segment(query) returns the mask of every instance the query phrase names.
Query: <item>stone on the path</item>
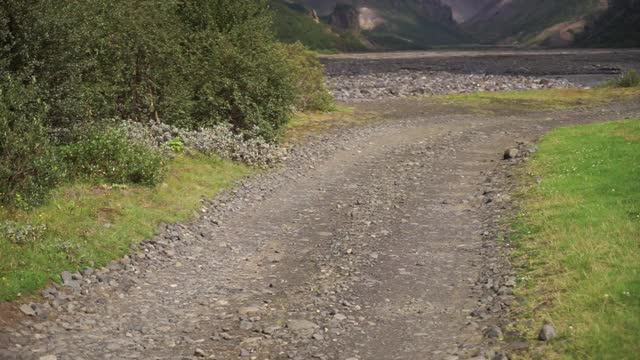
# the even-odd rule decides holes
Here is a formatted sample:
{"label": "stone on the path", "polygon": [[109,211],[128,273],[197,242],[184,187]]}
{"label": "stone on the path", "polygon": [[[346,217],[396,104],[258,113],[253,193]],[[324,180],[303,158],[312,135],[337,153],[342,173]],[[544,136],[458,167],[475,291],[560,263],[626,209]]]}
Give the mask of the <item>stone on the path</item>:
{"label": "stone on the path", "polygon": [[243,316],[247,316],[250,317],[258,315],[261,311],[261,309],[255,306],[249,306],[247,307],[242,307],[238,309],[238,313]]}
{"label": "stone on the path", "polygon": [[74,279],[74,274],[73,274],[68,271],[64,271],[60,275],[64,285],[71,288],[77,291],[80,287],[80,282]]}
{"label": "stone on the path", "polygon": [[502,333],[501,329],[497,326],[490,326],[486,331],[485,333],[486,337],[492,339],[496,339],[501,338],[503,334]]}
{"label": "stone on the path", "polygon": [[39,360],[57,360],[57,356],[53,355],[47,355],[39,357]]}
{"label": "stone on the path", "polygon": [[555,328],[550,324],[545,324],[541,329],[539,333],[538,338],[540,341],[548,341],[555,337],[556,335]]}
{"label": "stone on the path", "polygon": [[268,326],[263,329],[262,331],[263,333],[268,335],[272,335],[277,331],[281,329],[281,327],[276,325],[271,325],[273,326]]}
{"label": "stone on the path", "polygon": [[199,357],[205,357],[206,355],[206,354],[202,349],[198,348],[196,348],[194,352],[194,356]]}
{"label": "stone on the path", "polygon": [[310,329],[314,329],[318,326],[314,323],[310,321],[306,320],[289,320],[287,324],[287,326],[290,330],[295,331]]}
{"label": "stone on the path", "polygon": [[333,316],[335,317],[334,318],[339,321],[342,321],[348,318],[345,315],[341,314],[337,314]]}
{"label": "stone on the path", "polygon": [[35,310],[33,308],[30,304],[24,304],[19,307],[20,311],[26,315],[31,316],[35,316],[36,314]]}
{"label": "stone on the path", "polygon": [[58,294],[58,290],[54,287],[47,287],[41,293],[44,298],[49,299],[55,299]]}
{"label": "stone on the path", "polygon": [[506,150],[505,151],[503,157],[505,160],[512,159],[516,158],[518,156],[519,152],[519,150],[515,148],[510,148]]}

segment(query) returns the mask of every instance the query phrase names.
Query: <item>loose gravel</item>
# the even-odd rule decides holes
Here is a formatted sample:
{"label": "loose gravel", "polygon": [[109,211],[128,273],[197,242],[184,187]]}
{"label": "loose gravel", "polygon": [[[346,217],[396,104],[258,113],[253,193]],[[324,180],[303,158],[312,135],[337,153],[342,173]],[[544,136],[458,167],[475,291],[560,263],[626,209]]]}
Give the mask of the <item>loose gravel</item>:
{"label": "loose gravel", "polygon": [[417,71],[402,70],[395,72],[350,75],[329,76],[327,84],[338,101],[373,101],[382,99],[415,96],[452,94],[459,93],[469,93],[479,91],[495,91],[541,89],[578,87],[567,80],[527,76],[492,75],[484,74],[460,74],[447,72]]}

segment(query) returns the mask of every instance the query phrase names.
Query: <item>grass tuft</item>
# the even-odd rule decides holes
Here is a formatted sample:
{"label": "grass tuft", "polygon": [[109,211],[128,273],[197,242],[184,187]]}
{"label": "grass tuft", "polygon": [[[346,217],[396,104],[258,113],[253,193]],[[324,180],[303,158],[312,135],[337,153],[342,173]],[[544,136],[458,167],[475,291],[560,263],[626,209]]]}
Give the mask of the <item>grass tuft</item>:
{"label": "grass tuft", "polygon": [[640,73],[634,70],[632,70],[625,73],[624,75],[617,79],[606,82],[602,87],[617,88],[640,88]]}
{"label": "grass tuft", "polygon": [[515,257],[520,265],[520,278],[523,284],[519,291],[524,300],[517,305],[516,312],[521,319],[533,319],[533,327],[528,329],[528,336],[533,339],[543,320],[551,320],[559,332],[558,338],[551,342],[547,353],[531,357],[559,358],[630,359],[640,353],[640,118],[621,121],[559,128],[547,134],[540,143],[539,152],[520,170],[523,182],[520,214],[514,220]]}

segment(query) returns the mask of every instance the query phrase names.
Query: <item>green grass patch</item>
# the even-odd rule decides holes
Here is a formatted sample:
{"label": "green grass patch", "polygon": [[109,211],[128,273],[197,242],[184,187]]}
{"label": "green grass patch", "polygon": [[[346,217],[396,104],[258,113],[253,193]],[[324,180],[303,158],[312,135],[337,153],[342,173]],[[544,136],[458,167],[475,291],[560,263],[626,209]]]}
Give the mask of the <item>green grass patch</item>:
{"label": "green grass patch", "polygon": [[356,109],[352,107],[337,104],[331,112],[305,112],[296,113],[287,125],[287,127],[283,141],[286,145],[302,141],[308,135],[322,132],[334,128],[356,126],[365,122],[370,121],[375,117],[375,113]]}
{"label": "green grass patch", "polygon": [[252,169],[244,165],[208,156],[191,156],[182,154],[169,162],[167,179],[154,188],[139,186],[96,186],[85,184],[70,185],[56,190],[50,200],[43,206],[27,211],[14,211],[0,210],[0,222],[24,229],[29,225],[36,227],[19,238],[7,236],[6,230],[0,236],[0,301],[11,301],[20,296],[33,293],[50,281],[58,281],[60,273],[65,270],[76,270],[88,265],[101,266],[128,253],[131,245],[151,237],[159,223],[171,223],[185,220],[198,210],[202,197],[211,197],[235,180],[252,173]]}
{"label": "green grass patch", "polygon": [[540,144],[539,151],[521,170],[523,185],[521,196],[521,213],[514,218],[514,238],[516,263],[520,265],[521,286],[518,291],[524,298],[515,308],[516,313],[522,320],[531,319],[531,327],[527,329],[529,338],[533,339],[545,319],[555,324],[559,336],[551,342],[545,354],[527,355],[534,358],[589,359],[635,359],[640,352],[640,118],[621,121],[559,128],[545,135]]}
{"label": "green grass patch", "polygon": [[433,97],[437,102],[449,105],[464,107],[474,111],[488,113],[518,110],[522,111],[533,110],[554,110],[589,105],[595,105],[620,101],[640,100],[640,88],[605,88],[589,89],[571,88],[569,89],[556,89],[486,92],[477,92],[465,94],[453,94]]}

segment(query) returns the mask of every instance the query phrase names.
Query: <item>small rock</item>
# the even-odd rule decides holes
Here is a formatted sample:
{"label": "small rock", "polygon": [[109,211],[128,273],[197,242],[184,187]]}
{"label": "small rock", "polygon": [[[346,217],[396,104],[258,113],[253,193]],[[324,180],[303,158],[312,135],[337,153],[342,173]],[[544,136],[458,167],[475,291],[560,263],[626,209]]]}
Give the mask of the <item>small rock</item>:
{"label": "small rock", "polygon": [[57,356],[53,355],[47,355],[39,357],[39,360],[57,360]]}
{"label": "small rock", "polygon": [[307,320],[289,320],[287,324],[287,327],[293,331],[298,331],[302,330],[313,329],[317,327],[318,326],[314,323]]}
{"label": "small rock", "polygon": [[81,274],[85,277],[91,276],[94,272],[94,269],[90,267],[85,267],[81,272]]}
{"label": "small rock", "polygon": [[29,316],[35,316],[36,314],[35,310],[33,308],[30,304],[24,304],[19,307],[19,308],[21,312]]}
{"label": "small rock", "polygon": [[545,324],[541,329],[539,333],[538,338],[540,341],[548,341],[555,337],[556,336],[556,332],[554,327],[550,324]]}
{"label": "small rock", "polygon": [[516,282],[515,278],[509,278],[505,283],[504,285],[508,287],[514,287],[516,286]]}
{"label": "small rock", "polygon": [[506,150],[505,151],[503,157],[506,160],[513,159],[517,157],[519,153],[519,150],[515,148],[511,148]]}
{"label": "small rock", "polygon": [[201,349],[200,348],[196,348],[194,352],[194,356],[199,357],[206,357],[206,353]]}
{"label": "small rock", "polygon": [[261,309],[257,307],[253,306],[248,306],[250,307],[242,307],[238,309],[238,314],[243,315],[241,316],[246,316],[250,317],[258,315],[261,311]]}
{"label": "small rock", "polygon": [[485,335],[487,338],[494,339],[498,339],[502,337],[502,332],[500,328],[496,326],[491,326],[485,331]]}
{"label": "small rock", "polygon": [[42,295],[45,299],[49,299],[51,300],[55,299],[58,294],[58,290],[54,287],[48,287],[42,291]]}
{"label": "small rock", "polygon": [[121,280],[119,284],[119,289],[123,292],[128,292],[131,288],[135,286],[136,284],[135,280],[127,276],[124,276]]}
{"label": "small rock", "polygon": [[494,355],[493,360],[510,360],[510,358],[508,354],[501,352],[499,352]]}

